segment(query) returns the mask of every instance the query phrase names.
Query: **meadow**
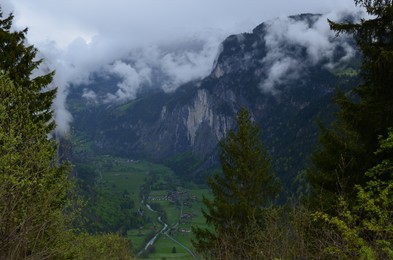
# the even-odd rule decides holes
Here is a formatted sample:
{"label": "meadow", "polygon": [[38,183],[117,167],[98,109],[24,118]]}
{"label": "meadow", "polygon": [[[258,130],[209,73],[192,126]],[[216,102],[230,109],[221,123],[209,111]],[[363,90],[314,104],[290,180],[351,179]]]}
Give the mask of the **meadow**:
{"label": "meadow", "polygon": [[[194,250],[191,241],[193,237],[191,230],[192,225],[205,225],[205,221],[201,212],[203,196],[211,196],[210,192],[206,187],[202,188],[192,183],[183,181],[176,176],[170,169],[165,166],[144,161],[140,161],[109,156],[99,156],[90,161],[98,169],[99,173],[97,180],[97,186],[116,196],[127,193],[134,202],[134,210],[141,210],[147,220],[145,223],[137,228],[126,230],[127,237],[132,243],[135,254],[140,253],[139,258],[148,259],[193,259]],[[168,229],[158,235],[153,245],[145,251],[143,249],[150,238],[161,231],[163,227],[163,223],[158,220],[159,216],[168,225]],[[106,207],[102,207],[104,211]],[[150,210],[147,205],[152,209]]]}

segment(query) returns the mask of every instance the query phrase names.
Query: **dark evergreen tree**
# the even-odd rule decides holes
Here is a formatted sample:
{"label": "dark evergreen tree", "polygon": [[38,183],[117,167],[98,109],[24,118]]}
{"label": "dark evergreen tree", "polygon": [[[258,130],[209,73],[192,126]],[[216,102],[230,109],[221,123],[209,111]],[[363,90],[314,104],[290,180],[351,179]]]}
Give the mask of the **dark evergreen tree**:
{"label": "dark evergreen tree", "polygon": [[[193,243],[197,250],[204,253],[206,255],[215,257],[217,252],[214,252],[215,244],[222,234],[233,234],[233,237],[241,243],[239,239],[247,235],[243,232],[252,225],[263,226],[264,218],[264,211],[272,202],[277,195],[279,190],[278,182],[274,176],[271,169],[271,160],[261,141],[261,137],[259,129],[256,124],[252,121],[250,113],[246,109],[242,109],[238,114],[237,120],[238,128],[236,132],[232,130],[228,133],[225,140],[221,141],[220,145],[221,149],[220,159],[222,168],[222,173],[216,173],[208,182],[211,188],[213,195],[213,199],[204,198],[203,201],[207,210],[203,212],[206,222],[212,226],[213,230],[208,229],[194,228],[193,231],[196,235],[196,239]],[[247,245],[243,245],[246,251]]]}
{"label": "dark evergreen tree", "polygon": [[3,14],[0,6],[0,72],[7,74],[10,79],[16,84],[24,88],[30,97],[31,102],[29,102],[30,110],[34,116],[34,120],[41,120],[47,123],[47,132],[53,131],[55,123],[52,120],[51,104],[56,94],[56,89],[48,90],[47,88],[52,81],[53,80],[54,72],[32,78],[32,74],[34,70],[38,69],[42,62],[42,60],[36,58],[37,54],[37,49],[33,46],[26,45],[26,40],[27,28],[20,31],[12,31],[13,14],[11,14],[7,17],[3,19]]}
{"label": "dark evergreen tree", "polygon": [[356,4],[365,8],[372,18],[358,22],[335,23],[329,20],[332,29],[338,33],[348,33],[353,35],[363,56],[360,74],[362,82],[351,94],[338,93],[336,101],[340,108],[336,121],[331,129],[323,128],[320,141],[321,145],[312,157],[313,164],[308,175],[309,182],[319,196],[315,196],[313,201],[327,209],[333,206],[338,194],[346,193],[348,198],[354,196],[354,185],[359,184],[365,184],[369,179],[364,173],[370,168],[393,154],[375,154],[374,152],[378,147],[379,136],[386,137],[389,127],[393,127],[393,90],[392,86],[393,78],[393,10],[392,1],[384,0],[355,0]]}

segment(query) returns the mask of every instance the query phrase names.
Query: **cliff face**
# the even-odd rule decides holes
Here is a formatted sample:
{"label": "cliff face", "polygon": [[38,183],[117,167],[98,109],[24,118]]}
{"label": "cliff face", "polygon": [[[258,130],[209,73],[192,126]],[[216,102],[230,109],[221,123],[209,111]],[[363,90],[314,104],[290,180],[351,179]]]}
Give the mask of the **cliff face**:
{"label": "cliff face", "polygon": [[[159,93],[144,99],[133,101],[123,112],[124,106],[114,108],[104,111],[96,130],[96,145],[104,151],[124,156],[144,158],[161,161],[180,154],[189,152],[199,158],[203,158],[208,155],[214,150],[218,143],[234,125],[234,118],[235,108],[231,109],[230,114],[218,113],[218,104],[228,100],[213,95],[206,89],[191,84],[185,87],[183,93],[169,94]],[[232,97],[234,104],[237,98]]]}
{"label": "cliff face", "polygon": [[[295,171],[303,166],[317,136],[318,131],[315,121],[318,114],[323,121],[329,122],[329,115],[332,110],[331,99],[336,87],[341,86],[348,89],[356,83],[356,77],[347,76],[341,72],[351,66],[357,66],[352,58],[352,65],[341,65],[340,69],[333,70],[326,65],[326,59],[311,62],[307,55],[307,47],[294,42],[283,42],[275,60],[272,54],[272,42],[268,34],[268,24],[262,24],[249,33],[230,36],[222,44],[222,48],[210,75],[198,81],[185,84],[172,93],[157,92],[118,106],[99,107],[75,116],[75,128],[91,136],[97,150],[103,153],[142,158],[164,162],[176,162],[176,167],[193,159],[195,170],[215,154],[218,143],[234,125],[237,111],[242,107],[247,107],[251,112],[256,122],[261,126],[264,140],[274,159],[277,170],[283,174],[291,167]],[[279,65],[286,69],[286,80],[273,80],[274,73],[273,68]],[[340,47],[331,48],[333,59],[328,62],[339,62],[345,54]],[[308,26],[312,26],[319,16],[312,15],[296,16],[297,21],[305,20]],[[275,88],[266,88],[272,81]]]}

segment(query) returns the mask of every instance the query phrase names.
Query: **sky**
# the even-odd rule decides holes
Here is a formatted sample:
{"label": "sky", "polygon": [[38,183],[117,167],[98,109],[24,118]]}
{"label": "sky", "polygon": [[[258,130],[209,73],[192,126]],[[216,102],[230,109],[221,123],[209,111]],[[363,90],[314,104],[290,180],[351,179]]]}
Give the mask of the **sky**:
{"label": "sky", "polygon": [[[256,0],[140,0],[57,0],[2,0],[0,5],[5,13],[12,11],[15,15],[14,24],[15,29],[28,28],[28,42],[38,48],[47,68],[56,70],[54,84],[58,89],[58,94],[54,102],[55,118],[58,125],[58,132],[63,133],[68,131],[72,116],[67,109],[66,99],[71,87],[79,86],[84,88],[83,97],[90,103],[100,103],[121,102],[135,98],[141,88],[156,84],[165,91],[173,91],[183,83],[206,76],[210,73],[221,43],[228,35],[251,31],[262,22],[279,17],[284,21],[286,16],[302,13],[320,13],[325,14],[323,25],[311,32],[306,29],[285,26],[279,23],[274,28],[286,29],[288,33],[299,30],[311,37],[309,42],[301,37],[292,39],[310,47],[310,59],[321,51],[329,52],[329,44],[323,36],[328,34],[325,22],[327,17],[337,17],[338,13],[358,11],[352,0],[276,0],[272,1]],[[93,87],[94,79],[93,75],[110,75],[119,79],[117,91],[98,97]],[[272,69],[275,65],[276,70],[271,71],[272,78],[267,82],[261,82],[262,88],[272,88],[277,80],[277,74],[284,75],[293,61],[281,56],[283,62],[271,64]],[[272,32],[271,44],[278,37],[280,33]],[[322,30],[322,34],[313,32],[318,29]],[[276,59],[274,50],[270,58]]]}

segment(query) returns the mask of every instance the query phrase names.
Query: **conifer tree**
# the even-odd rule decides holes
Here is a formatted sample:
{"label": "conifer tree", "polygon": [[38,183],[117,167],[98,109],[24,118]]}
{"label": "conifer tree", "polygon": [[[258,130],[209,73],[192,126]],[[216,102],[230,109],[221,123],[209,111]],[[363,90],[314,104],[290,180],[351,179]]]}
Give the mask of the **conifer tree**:
{"label": "conifer tree", "polygon": [[[260,131],[256,124],[252,121],[250,113],[246,109],[242,109],[238,114],[237,119],[238,128],[236,132],[232,130],[227,134],[226,139],[220,142],[221,151],[220,158],[222,169],[222,173],[216,173],[208,182],[213,194],[213,198],[211,200],[204,197],[203,202],[208,210],[202,211],[207,223],[213,227],[213,232],[209,229],[194,228],[193,231],[196,236],[196,241],[192,241],[198,251],[213,257],[218,255],[214,252],[215,244],[222,234],[232,234],[236,240],[247,235],[243,232],[248,229],[251,225],[263,226],[265,207],[269,206],[278,193],[279,189],[278,183],[271,170],[271,160],[261,141]],[[245,251],[247,247],[245,243],[244,247]]]}
{"label": "conifer tree", "polygon": [[354,197],[354,186],[358,184],[365,184],[369,179],[364,173],[370,168],[393,154],[373,154],[378,147],[379,136],[386,137],[389,128],[393,126],[393,90],[392,86],[393,78],[393,10],[392,1],[386,0],[355,0],[355,4],[365,7],[367,12],[371,15],[371,19],[363,19],[359,22],[336,23],[329,21],[331,28],[339,34],[348,33],[353,35],[362,54],[362,64],[360,74],[362,83],[349,94],[340,93],[336,96],[336,101],[340,108],[332,129],[323,128],[320,141],[321,145],[312,157],[313,165],[310,170],[308,176],[309,181],[317,194],[318,204],[327,209],[331,207],[339,194],[347,193],[347,197]]}
{"label": "conifer tree", "polygon": [[[342,196],[340,196],[337,210],[338,214],[333,216],[322,212],[316,212],[313,216],[327,223],[334,232],[335,235],[325,239],[323,248],[324,250],[325,258],[346,259],[393,259],[393,162],[392,158],[387,158],[364,173],[370,179],[363,185],[355,185],[355,198],[351,203]],[[393,149],[393,131],[390,131],[388,137],[380,142],[380,148],[375,152],[376,154],[391,153]]]}
{"label": "conifer tree", "polygon": [[0,259],[22,259],[29,258],[36,259],[53,258],[63,253],[58,250],[66,233],[66,225],[64,211],[67,200],[67,192],[70,191],[71,183],[68,179],[69,168],[65,165],[57,165],[56,155],[57,145],[53,140],[48,140],[46,132],[46,126],[44,122],[34,120],[31,109],[28,105],[32,98],[38,98],[31,93],[25,92],[25,87],[15,84],[7,77],[0,73],[0,238]]}
{"label": "conifer tree", "polygon": [[68,163],[59,163],[56,157],[58,146],[55,140],[48,139],[48,133],[54,129],[55,124],[52,118],[51,104],[57,90],[46,90],[53,78],[54,72],[33,78],[32,74],[41,64],[43,60],[36,60],[37,49],[32,46],[25,46],[27,29],[20,31],[12,31],[13,14],[3,20],[0,7],[0,259],[84,259],[96,256],[107,259],[131,259],[129,248],[129,243],[117,235],[111,234],[95,236],[84,233],[80,230],[77,235],[73,233],[72,220],[76,213],[69,207],[73,202],[73,183],[68,178],[70,170]]}
{"label": "conifer tree", "polygon": [[47,123],[47,133],[53,130],[55,125],[52,119],[51,105],[56,93],[55,89],[50,90],[46,89],[53,80],[54,72],[53,72],[32,78],[32,74],[34,70],[38,69],[42,62],[42,60],[36,58],[37,54],[37,49],[33,46],[26,45],[27,39],[26,41],[27,28],[20,31],[14,31],[12,28],[12,23],[14,17],[12,13],[7,17],[5,19],[0,6],[0,72],[7,75],[14,83],[24,88],[24,91],[27,92],[30,97],[31,102],[29,104],[31,112],[34,116],[34,120],[41,120]]}

